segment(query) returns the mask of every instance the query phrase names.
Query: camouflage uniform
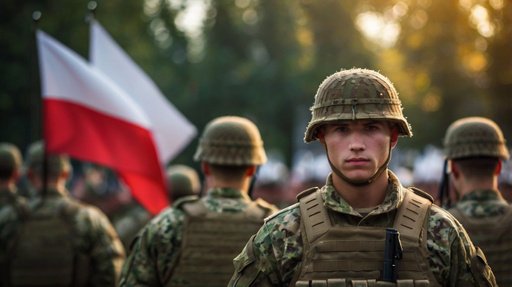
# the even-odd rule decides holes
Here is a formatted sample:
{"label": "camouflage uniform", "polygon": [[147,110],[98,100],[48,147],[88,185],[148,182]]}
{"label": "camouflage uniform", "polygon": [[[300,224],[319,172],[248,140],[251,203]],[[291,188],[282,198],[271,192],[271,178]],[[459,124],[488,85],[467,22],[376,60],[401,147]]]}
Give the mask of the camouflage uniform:
{"label": "camouflage uniform", "polygon": [[119,236],[127,253],[129,252],[132,243],[136,236],[145,225],[150,221],[152,217],[150,213],[137,202],[133,201],[126,205],[121,212],[116,213],[115,215],[111,217],[111,220],[115,229]]}
{"label": "camouflage uniform", "polygon": [[67,190],[61,190],[49,189],[46,194],[44,199],[37,199],[30,203],[30,215],[35,217],[47,214],[55,214],[59,207],[76,205],[78,207],[71,220],[72,221],[75,235],[73,239],[72,245],[77,253],[87,258],[89,263],[86,268],[88,273],[87,286],[116,286],[118,282],[125,256],[124,248],[117,234],[105,214],[96,207],[80,203],[71,197]]}
{"label": "camouflage uniform", "polygon": [[[15,187],[11,188],[0,188],[0,269],[2,274],[5,270],[8,259],[7,253],[9,244],[16,235],[20,219],[23,216],[27,209],[27,203],[25,199],[17,194]],[[0,276],[0,286],[8,286],[4,281],[6,276]]]}
{"label": "camouflage uniform", "polygon": [[[151,221],[138,235],[123,269],[120,286],[226,286],[232,271],[232,259],[251,235],[263,224],[263,219],[278,209],[262,200],[253,201],[249,196],[247,190],[241,190],[233,187],[215,186],[210,187],[206,195],[200,198],[196,197],[185,198],[172,207],[167,208]],[[256,126],[247,119],[238,117],[220,117],[213,120],[206,126],[195,154],[194,159],[201,162],[203,170],[208,169],[211,173],[205,174],[216,181],[225,176],[238,183],[248,182],[247,171],[265,162],[266,158],[259,132]],[[235,242],[225,245],[234,238],[224,238],[226,234],[220,234],[224,228],[234,231]],[[250,226],[250,234],[238,230],[246,230],[245,226]],[[234,170],[236,175],[236,179],[232,178]],[[220,228],[211,230],[212,226]],[[257,217],[253,216],[256,209]],[[238,241],[238,237],[244,238]]]}
{"label": "camouflage uniform", "polygon": [[[393,225],[405,202],[414,190],[403,188],[396,176],[386,168],[390,158],[392,145],[390,142],[388,158],[370,178],[354,180],[348,177],[330,161],[326,143],[324,146],[332,172],[328,177],[325,185],[319,190],[320,202],[315,202],[327,215],[326,219],[317,223],[330,222],[330,230],[320,230],[331,237],[321,237],[312,246],[309,231],[315,229],[312,220],[306,221],[316,215],[304,208],[302,195],[298,195],[301,202],[284,209],[267,219],[262,227],[234,260],[236,270],[228,286],[296,286],[329,286],[333,283],[343,286],[494,286],[494,277],[483,256],[473,245],[462,226],[447,212],[430,201],[423,220],[416,223],[421,231],[416,238],[413,256],[420,258],[424,277],[402,278],[398,267],[398,277],[402,282],[384,282],[382,266],[356,265],[360,262],[373,263],[381,259],[370,260],[365,254],[349,251],[344,254],[354,254],[354,260],[339,261],[342,252],[320,253],[329,248],[343,250],[345,241],[335,239],[348,234],[364,241],[357,241],[353,244],[370,242],[366,234],[376,234]],[[322,126],[328,123],[349,122],[354,120],[387,121],[403,136],[413,136],[409,125],[402,113],[401,103],[397,93],[389,79],[374,71],[362,69],[351,69],[338,72],[325,79],[318,89],[312,110],[312,116],[305,134],[305,142],[317,141]],[[384,200],[375,207],[357,209],[351,206],[334,186],[333,176],[355,189],[360,186],[368,186],[382,175],[386,176],[388,181]],[[372,240],[371,246],[359,244],[357,251],[367,248],[381,248],[384,244],[383,239]],[[332,262],[341,263],[347,270],[334,268]],[[319,257],[324,256],[318,259],[323,265],[308,264]],[[345,274],[341,278],[336,274]],[[350,234],[353,229],[356,234]],[[423,195],[424,200],[429,196]]]}
{"label": "camouflage uniform", "polygon": [[[252,241],[248,243],[242,252],[234,261],[236,272],[229,286],[288,286],[300,270],[303,252],[303,242],[300,227],[301,214],[297,203],[273,215],[259,231]],[[473,246],[464,230],[457,221],[444,210],[433,205],[428,216],[427,245],[429,252],[429,265],[441,286],[478,286],[471,270],[469,259]],[[390,173],[390,182],[387,195],[383,203],[375,208],[368,215],[363,216],[342,199],[335,190],[329,176],[326,184],[321,190],[327,208],[343,216],[346,224],[370,226],[390,226],[394,218],[394,214],[403,196],[403,190],[398,189],[399,183],[397,178]]]}
{"label": "camouflage uniform", "polygon": [[[510,155],[506,146],[506,141],[499,126],[490,119],[479,117],[467,117],[458,120],[451,124],[447,130],[444,142],[447,163],[463,166],[459,168],[459,173],[463,174],[463,167],[468,168],[472,166],[485,166],[476,169],[471,173],[456,177],[452,174],[452,180],[463,181],[466,190],[456,190],[457,194],[463,196],[449,211],[464,227],[474,243],[484,251],[496,277],[497,283],[501,286],[510,286],[512,282],[512,275],[509,267],[512,262],[512,206],[502,197],[497,185],[497,179],[498,175],[494,170],[499,163],[508,159]],[[476,175],[476,171],[487,174],[482,177],[469,178]]]}
{"label": "camouflage uniform", "polygon": [[[18,217],[12,224],[16,230],[16,236],[9,239],[8,257],[9,261],[9,268],[5,274],[5,278],[9,278],[10,284],[32,285],[37,280],[37,286],[56,286],[56,282],[72,282],[73,286],[116,286],[125,256],[124,250],[119,238],[105,214],[95,207],[79,203],[70,196],[63,183],[63,175],[70,171],[71,167],[68,157],[63,155],[47,155],[48,186],[43,190],[38,190],[40,196],[29,202],[25,213]],[[44,147],[40,141],[31,146],[27,160],[28,174],[31,180],[42,180],[41,174]],[[0,222],[4,218],[13,218],[14,212],[1,210]],[[57,225],[40,225],[59,221],[61,229],[48,230],[49,226]],[[62,243],[62,246],[51,247],[47,242]],[[64,257],[69,264],[65,266],[60,262]],[[64,250],[61,254],[49,253]],[[67,279],[61,281],[58,277]],[[54,240],[50,238],[60,238]],[[20,258],[30,258],[29,260]]]}
{"label": "camouflage uniform", "polygon": [[[11,242],[17,231],[17,223],[25,212],[27,208],[25,198],[19,195],[16,184],[18,178],[22,160],[20,150],[14,145],[6,142],[0,144],[0,269],[2,274],[6,269],[8,244]],[[0,276],[0,286],[6,285],[4,276]]]}
{"label": "camouflage uniform", "polygon": [[26,204],[26,199],[23,197],[19,195],[16,187],[11,187],[13,188],[0,188],[0,209],[8,207],[13,207],[18,208],[23,205]]}
{"label": "camouflage uniform", "polygon": [[[121,286],[163,286],[162,282],[171,275],[179,257],[183,231],[183,227],[186,216],[185,212],[179,208],[167,208],[150,222],[141,232],[136,240],[130,255],[127,260],[124,266],[122,275]],[[216,188],[208,191],[206,195],[200,199],[210,211],[221,213],[233,213],[244,212],[249,204],[252,200],[243,192],[239,190]]]}
{"label": "camouflage uniform", "polygon": [[499,191],[495,190],[484,190],[476,190],[463,196],[453,207],[461,211],[464,215],[469,217],[480,218],[493,217],[498,218],[506,213],[511,207],[508,202],[501,197]]}

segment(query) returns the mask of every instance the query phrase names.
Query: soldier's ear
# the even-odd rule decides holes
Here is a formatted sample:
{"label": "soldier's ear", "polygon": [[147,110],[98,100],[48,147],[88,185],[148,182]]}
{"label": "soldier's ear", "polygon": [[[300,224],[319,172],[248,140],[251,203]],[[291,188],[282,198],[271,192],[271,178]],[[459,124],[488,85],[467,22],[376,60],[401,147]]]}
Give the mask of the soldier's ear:
{"label": "soldier's ear", "polygon": [[256,173],[256,166],[253,165],[249,166],[246,170],[246,176],[251,177]]}
{"label": "soldier's ear", "polygon": [[451,161],[450,168],[450,173],[454,175],[455,178],[459,178],[460,175],[460,171],[458,166],[456,162]]}
{"label": "soldier's ear", "polygon": [[495,169],[494,174],[496,175],[500,175],[502,168],[502,161],[500,160],[499,159]]}
{"label": "soldier's ear", "polygon": [[207,163],[203,161],[202,163],[201,161],[201,169],[204,175],[210,175],[211,171],[210,173],[210,168],[208,164],[209,163]]}
{"label": "soldier's ear", "polygon": [[319,127],[316,133],[316,136],[319,142],[321,142],[323,145],[325,142],[325,126],[320,126],[322,127]]}
{"label": "soldier's ear", "polygon": [[390,135],[391,142],[391,146],[394,147],[397,145],[399,133],[397,128],[398,127],[394,126],[393,127],[391,130],[391,137]]}

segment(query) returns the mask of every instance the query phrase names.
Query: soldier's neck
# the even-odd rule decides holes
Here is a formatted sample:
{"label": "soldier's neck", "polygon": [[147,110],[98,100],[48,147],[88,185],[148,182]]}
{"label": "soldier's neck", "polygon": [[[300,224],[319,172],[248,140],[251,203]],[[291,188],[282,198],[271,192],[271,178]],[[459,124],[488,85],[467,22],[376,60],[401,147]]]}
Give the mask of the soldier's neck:
{"label": "soldier's neck", "polygon": [[371,183],[366,185],[358,186],[353,185],[341,179],[335,175],[333,175],[333,184],[336,190],[341,197],[354,208],[367,208],[374,207],[379,205],[383,202],[385,198],[388,185],[388,175],[385,171]]}
{"label": "soldier's neck", "polygon": [[208,189],[215,188],[230,188],[244,191],[244,192],[248,190],[250,183],[250,178],[245,178],[241,180],[231,180],[229,181],[218,178],[211,176],[207,178],[207,183],[206,181],[207,187]]}
{"label": "soldier's neck", "polygon": [[498,178],[495,176],[487,178],[485,178],[473,179],[475,178],[464,178],[466,179],[460,181],[458,185],[456,187],[461,197],[467,194],[476,190],[498,190]]}

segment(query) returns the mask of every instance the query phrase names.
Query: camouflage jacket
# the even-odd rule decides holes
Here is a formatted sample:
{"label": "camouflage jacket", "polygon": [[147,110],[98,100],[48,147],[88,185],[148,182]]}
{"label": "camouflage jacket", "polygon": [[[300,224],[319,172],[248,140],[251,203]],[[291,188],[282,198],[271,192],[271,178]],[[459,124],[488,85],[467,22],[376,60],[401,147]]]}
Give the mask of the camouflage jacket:
{"label": "camouflage jacket", "polygon": [[[169,277],[176,265],[180,252],[180,247],[182,240],[184,221],[187,215],[179,208],[173,208],[169,207],[156,216],[139,234],[135,240],[131,251],[123,268],[120,285],[123,286],[163,286],[167,283],[165,279]],[[249,203],[252,201],[248,195],[239,190],[216,188],[208,191],[207,195],[201,198],[207,209],[216,212],[223,213],[242,212],[247,209]]]}
{"label": "camouflage jacket", "polygon": [[[228,286],[288,286],[294,277],[300,272],[303,252],[303,242],[300,228],[301,216],[298,203],[282,210],[270,218],[258,232],[252,241],[249,241],[244,249],[234,260],[236,270]],[[470,254],[474,254],[474,247],[463,228],[449,213],[437,206],[432,205],[428,214],[427,241],[430,267],[440,286],[479,286],[476,280],[485,274],[475,274],[471,272]],[[324,205],[329,209],[340,214],[347,224],[371,226],[392,226],[394,217],[389,214],[397,209],[404,197],[404,191],[400,186],[398,179],[390,172],[390,180],[385,200],[366,215],[362,215],[341,198],[332,185],[332,179],[330,174],[325,185],[321,189]],[[485,266],[486,275],[495,278],[489,268]],[[253,282],[248,284],[243,282]]]}
{"label": "camouflage jacket", "polygon": [[451,208],[456,208],[465,215],[469,217],[476,218],[494,217],[499,216],[505,214],[509,207],[511,208],[506,200],[501,197],[499,191],[495,190],[476,190],[465,195]]}
{"label": "camouflage jacket", "polygon": [[[88,273],[89,271],[88,286],[116,286],[125,257],[124,249],[118,236],[105,214],[95,207],[79,203],[69,196],[68,190],[63,190],[49,189],[43,199],[39,198],[35,199],[29,203],[28,212],[30,216],[36,216],[39,214],[54,214],[58,206],[68,206],[70,205],[79,206],[70,221],[74,229],[74,235],[73,246],[77,253],[85,255],[89,260]],[[18,221],[19,225],[23,221]]]}
{"label": "camouflage jacket", "polygon": [[[7,255],[6,252],[9,244],[13,239],[17,232],[17,227],[19,223],[20,219],[27,210],[28,206],[25,198],[17,194],[15,187],[10,188],[1,188],[0,191],[0,266],[4,266]],[[0,286],[4,286],[2,284],[3,276],[0,276]]]}

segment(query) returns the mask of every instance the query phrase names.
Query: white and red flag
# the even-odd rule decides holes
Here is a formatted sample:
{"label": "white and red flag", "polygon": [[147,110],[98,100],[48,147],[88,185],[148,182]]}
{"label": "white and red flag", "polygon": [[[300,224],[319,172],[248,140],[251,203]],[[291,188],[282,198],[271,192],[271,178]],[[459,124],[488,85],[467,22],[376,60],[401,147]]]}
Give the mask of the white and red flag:
{"label": "white and red flag", "polygon": [[153,135],[155,139],[160,162],[165,165],[183,149],[197,133],[196,128],[168,101],[155,84],[144,72],[117,44],[96,20],[91,20],[90,60],[92,65],[103,72],[106,75],[129,95],[147,115],[151,123]]}
{"label": "white and red flag", "polygon": [[151,213],[155,214],[168,205],[169,201],[165,186],[162,167],[153,137],[151,120],[130,96],[100,71],[90,65],[81,57],[42,31],[37,31],[37,38],[39,57],[44,120],[44,137],[48,153],[65,153],[77,159],[98,163],[114,170],[130,188],[135,198]]}

